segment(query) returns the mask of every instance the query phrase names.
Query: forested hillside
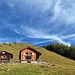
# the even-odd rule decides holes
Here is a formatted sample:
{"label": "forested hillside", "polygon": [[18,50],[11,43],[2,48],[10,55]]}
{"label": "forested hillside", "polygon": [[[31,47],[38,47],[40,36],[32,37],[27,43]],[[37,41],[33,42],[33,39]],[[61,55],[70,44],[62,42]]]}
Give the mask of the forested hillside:
{"label": "forested hillside", "polygon": [[48,50],[55,52],[61,55],[72,59],[75,60],[75,46],[69,46],[71,47],[67,46],[63,45],[64,44],[60,44],[56,43],[58,44],[51,44],[46,46],[42,46]]}

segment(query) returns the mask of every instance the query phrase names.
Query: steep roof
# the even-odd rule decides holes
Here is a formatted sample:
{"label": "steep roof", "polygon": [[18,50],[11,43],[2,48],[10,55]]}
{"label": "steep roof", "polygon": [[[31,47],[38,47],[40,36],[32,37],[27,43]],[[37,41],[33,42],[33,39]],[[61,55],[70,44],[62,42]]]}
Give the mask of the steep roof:
{"label": "steep roof", "polygon": [[37,53],[38,53],[42,54],[40,52],[30,47],[29,47],[19,50],[22,51],[26,49],[29,49]]}
{"label": "steep roof", "polygon": [[21,52],[24,51],[22,50],[29,49],[38,54],[40,55],[43,54],[38,51],[30,47],[28,47],[20,50],[19,58],[20,60]]}

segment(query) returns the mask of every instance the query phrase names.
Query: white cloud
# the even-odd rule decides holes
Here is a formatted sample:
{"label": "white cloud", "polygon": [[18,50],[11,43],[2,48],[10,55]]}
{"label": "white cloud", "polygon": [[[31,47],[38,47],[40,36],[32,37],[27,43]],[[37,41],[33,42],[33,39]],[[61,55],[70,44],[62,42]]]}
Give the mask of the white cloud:
{"label": "white cloud", "polygon": [[70,39],[75,37],[75,34],[68,34],[70,35],[61,36],[62,39]]}
{"label": "white cloud", "polygon": [[16,42],[21,42],[22,40],[22,38],[18,39],[19,38],[12,38],[6,37],[8,38],[0,38],[0,43],[5,43],[3,42],[8,43],[10,43],[15,41]]}
{"label": "white cloud", "polygon": [[[47,41],[44,41],[38,43],[46,42],[49,40],[50,42],[50,40],[54,40],[69,46],[72,44],[63,40],[70,39],[71,37],[71,39],[75,37],[75,28],[74,30],[75,26],[75,2],[72,0],[64,0],[66,1],[60,0],[8,0],[6,1],[9,7],[13,9],[12,11],[12,15],[13,17],[8,16],[8,17],[7,21],[5,18],[3,22],[6,27],[11,29],[13,31],[20,35],[22,35],[27,36],[31,38],[46,39]],[[15,17],[18,16],[18,18],[21,22],[18,21],[18,23],[14,20],[18,19]],[[14,10],[14,14],[13,12]],[[13,23],[12,21],[13,19]]]}
{"label": "white cloud", "polygon": [[33,42],[34,45],[37,45],[45,43],[55,41],[53,40],[44,40],[46,41],[42,41],[38,42],[38,41]]}
{"label": "white cloud", "polygon": [[75,13],[74,15],[75,11],[74,8],[75,10],[75,2],[72,1],[74,0],[67,0],[65,1],[61,0],[57,0],[56,4],[55,5],[54,11],[54,15],[51,20],[52,21],[58,20],[59,19],[60,20],[61,18],[62,23],[64,20],[65,24],[71,24],[75,23]]}
{"label": "white cloud", "polygon": [[[72,44],[69,42],[63,41],[66,39],[72,37],[74,37],[75,35],[75,34],[71,35],[63,36],[57,36],[57,34],[55,35],[51,35],[49,34],[45,31],[40,30],[38,29],[39,28],[35,29],[31,27],[26,27],[23,25],[22,24],[19,28],[15,28],[14,25],[12,28],[11,24],[9,28],[11,29],[20,35],[22,35],[32,38],[45,39],[47,41],[42,41],[37,43],[37,42],[34,44],[46,43],[44,42],[52,41],[50,40],[56,41],[63,44],[70,46]],[[16,40],[14,41],[18,41],[17,40],[20,41],[22,41],[18,39]],[[64,40],[63,40],[63,39],[64,39]]]}
{"label": "white cloud", "polygon": [[72,44],[70,42],[66,42],[63,40],[61,39],[63,38],[61,38],[56,35],[50,35],[46,33],[45,33],[42,31],[36,29],[36,30],[32,28],[25,28],[25,29],[28,34],[27,36],[31,38],[35,38],[42,39],[51,40],[58,41],[60,43],[70,46]]}

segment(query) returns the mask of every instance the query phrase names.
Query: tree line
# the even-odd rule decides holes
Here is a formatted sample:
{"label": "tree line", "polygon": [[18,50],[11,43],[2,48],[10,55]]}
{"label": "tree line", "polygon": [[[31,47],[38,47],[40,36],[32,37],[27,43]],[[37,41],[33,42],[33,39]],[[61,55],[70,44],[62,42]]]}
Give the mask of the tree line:
{"label": "tree line", "polygon": [[75,60],[75,46],[70,46],[70,47],[65,45],[56,43],[57,44],[51,44],[46,46],[42,46],[48,50],[55,52],[61,55],[69,58]]}

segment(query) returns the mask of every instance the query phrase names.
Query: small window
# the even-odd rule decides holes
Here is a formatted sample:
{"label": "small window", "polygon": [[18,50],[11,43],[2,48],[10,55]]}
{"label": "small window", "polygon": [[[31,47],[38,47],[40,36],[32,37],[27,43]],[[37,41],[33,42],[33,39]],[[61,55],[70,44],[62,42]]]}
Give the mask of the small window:
{"label": "small window", "polygon": [[7,57],[6,55],[3,56],[5,60]]}
{"label": "small window", "polygon": [[32,53],[30,53],[30,56],[32,56]]}
{"label": "small window", "polygon": [[3,59],[6,59],[7,57],[8,56],[4,55],[0,57]]}
{"label": "small window", "polygon": [[26,53],[26,56],[28,56],[28,53]]}
{"label": "small window", "polygon": [[4,50],[2,53],[3,54],[5,54]]}

